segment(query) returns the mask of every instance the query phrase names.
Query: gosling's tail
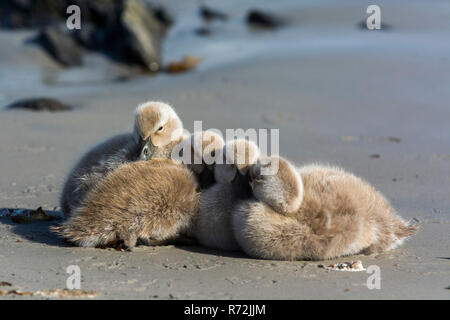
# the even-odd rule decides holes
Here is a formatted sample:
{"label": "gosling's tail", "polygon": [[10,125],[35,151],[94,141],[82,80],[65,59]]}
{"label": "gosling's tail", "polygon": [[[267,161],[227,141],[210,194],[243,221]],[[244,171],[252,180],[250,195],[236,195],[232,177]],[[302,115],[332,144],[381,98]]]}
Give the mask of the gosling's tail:
{"label": "gosling's tail", "polygon": [[70,242],[82,247],[95,247],[106,246],[117,241],[117,236],[115,231],[111,230],[109,231],[105,230],[98,232],[93,233],[92,231],[88,230],[84,230],[74,229],[73,225],[67,224],[61,224],[63,225],[49,227],[51,231],[57,234]]}

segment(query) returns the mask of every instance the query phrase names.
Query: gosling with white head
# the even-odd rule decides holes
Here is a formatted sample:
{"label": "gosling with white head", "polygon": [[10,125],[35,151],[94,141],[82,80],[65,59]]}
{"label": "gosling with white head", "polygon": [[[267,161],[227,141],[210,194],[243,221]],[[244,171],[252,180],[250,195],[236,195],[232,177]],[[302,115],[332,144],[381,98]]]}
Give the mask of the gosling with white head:
{"label": "gosling with white head", "polygon": [[152,158],[169,158],[172,147],[182,139],[183,125],[180,119],[172,107],[162,102],[147,102],[138,106],[135,111],[133,132],[117,135],[97,145],[91,149],[82,157],[71,171],[66,179],[60,199],[60,204],[62,212],[66,218],[81,204],[87,192],[93,188],[108,173],[125,163],[140,160],[148,160]]}

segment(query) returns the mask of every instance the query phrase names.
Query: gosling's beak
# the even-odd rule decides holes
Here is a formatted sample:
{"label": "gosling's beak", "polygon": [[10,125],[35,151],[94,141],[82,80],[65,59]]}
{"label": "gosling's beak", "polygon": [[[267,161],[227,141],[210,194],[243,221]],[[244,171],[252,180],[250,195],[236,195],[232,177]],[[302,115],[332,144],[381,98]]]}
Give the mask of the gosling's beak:
{"label": "gosling's beak", "polygon": [[157,147],[153,145],[151,139],[149,138],[146,140],[141,139],[139,147],[140,152],[139,153],[139,160],[143,160],[146,161],[151,159],[153,155],[157,148]]}
{"label": "gosling's beak", "polygon": [[247,199],[251,197],[252,195],[252,190],[249,181],[250,175],[249,170],[245,173],[247,174],[242,174],[238,169],[235,177],[232,182],[232,187],[237,198],[242,199]]}

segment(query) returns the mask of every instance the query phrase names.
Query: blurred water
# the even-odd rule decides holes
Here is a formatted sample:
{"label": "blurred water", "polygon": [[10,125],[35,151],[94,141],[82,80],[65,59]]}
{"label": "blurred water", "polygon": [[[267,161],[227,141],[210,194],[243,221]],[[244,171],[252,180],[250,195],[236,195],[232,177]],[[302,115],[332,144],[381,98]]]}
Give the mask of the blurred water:
{"label": "blurred water", "polygon": [[[447,38],[450,33],[450,1],[391,1],[376,1],[381,8],[382,23],[392,27],[387,31],[374,31],[362,30],[358,25],[367,18],[366,7],[373,2],[354,0],[331,1],[293,0],[272,1],[268,0],[220,0],[200,1],[170,0],[161,2],[174,17],[175,23],[169,31],[163,43],[163,60],[167,62],[180,59],[185,55],[192,55],[200,57],[204,60],[198,67],[199,71],[250,60],[298,57],[322,57],[326,62],[329,58],[344,55],[353,55],[362,57],[370,55],[382,57],[386,60],[400,61],[404,58],[412,58],[421,65],[425,68],[434,67],[436,63],[444,70],[450,70],[450,43]],[[118,70],[112,63],[99,54],[86,55],[84,67],[59,70],[41,50],[25,43],[34,36],[35,32],[10,32],[0,31],[0,40],[4,45],[0,47],[0,101],[8,101],[19,96],[44,95],[56,92],[61,93],[79,90],[88,93],[91,88],[114,80]],[[249,8],[259,8],[280,17],[286,21],[286,26],[275,31],[254,31],[244,21]],[[228,14],[229,18],[225,23],[219,21],[206,24],[199,15],[199,8],[202,3]],[[195,31],[198,27],[211,27],[212,33],[208,36],[199,36]],[[446,79],[445,74],[440,74]]]}
{"label": "blurred water", "polygon": [[[447,40],[450,33],[450,1],[433,1],[433,6],[426,1],[378,1],[382,14],[382,23],[390,26],[389,32],[361,30],[357,24],[367,19],[366,9],[370,2],[362,1],[298,1],[293,0],[271,1],[217,1],[205,2],[208,6],[228,14],[230,19],[225,22],[204,23],[198,13],[198,1],[169,1],[165,3],[176,16],[176,23],[170,31],[164,43],[164,57],[166,61],[177,60],[187,53],[205,58],[202,68],[220,65],[243,59],[253,59],[263,56],[290,55],[320,55],[373,52],[397,55],[420,55],[431,58],[446,58],[450,52],[450,44]],[[245,16],[250,8],[259,8],[287,20],[286,27],[274,31],[260,32],[251,30],[245,23]],[[196,28],[208,26],[212,31],[212,35],[201,37],[195,33]]]}

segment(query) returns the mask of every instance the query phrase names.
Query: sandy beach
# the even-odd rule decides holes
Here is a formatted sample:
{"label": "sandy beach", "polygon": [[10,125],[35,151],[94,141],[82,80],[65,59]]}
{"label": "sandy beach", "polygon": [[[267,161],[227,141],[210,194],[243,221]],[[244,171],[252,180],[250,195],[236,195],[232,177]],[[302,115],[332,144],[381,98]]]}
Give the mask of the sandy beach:
{"label": "sandy beach", "polygon": [[[203,59],[196,69],[182,74],[132,77],[126,81],[115,81],[124,69],[99,54],[88,54],[82,67],[61,69],[39,47],[26,43],[34,31],[0,31],[0,208],[22,208],[58,211],[58,198],[66,174],[88,147],[111,135],[132,130],[133,112],[138,103],[149,100],[163,100],[174,106],[188,130],[193,131],[194,121],[202,120],[205,128],[275,128],[280,130],[280,154],[299,164],[318,162],[338,165],[366,179],[385,195],[401,216],[420,225],[420,231],[400,248],[380,255],[347,257],[329,261],[273,261],[252,259],[240,253],[231,253],[190,246],[138,247],[134,252],[72,247],[47,230],[58,221],[17,224],[6,218],[0,218],[0,280],[12,284],[1,289],[31,291],[66,288],[67,266],[77,265],[81,268],[83,290],[98,292],[97,299],[450,299],[450,96],[450,3],[436,0],[431,6],[425,1],[379,1],[383,23],[390,26],[386,31],[362,30],[357,24],[365,20],[368,3],[355,1],[303,1],[282,1],[247,1],[207,1],[208,5],[228,13],[229,21],[212,24],[212,35],[200,37],[193,32],[200,25],[197,2],[171,1],[166,6],[176,19],[163,44],[163,59],[169,62],[190,54]],[[42,96],[56,98],[75,107],[71,111],[54,113],[3,109],[18,99]],[[251,31],[243,21],[246,9],[259,6],[290,22],[275,31]],[[367,289],[368,273],[331,271],[318,266],[361,259],[364,266],[377,265],[381,271],[381,289]],[[9,294],[0,299],[30,299]]]}

